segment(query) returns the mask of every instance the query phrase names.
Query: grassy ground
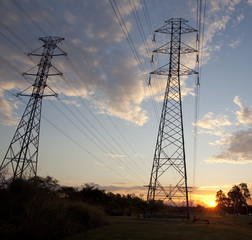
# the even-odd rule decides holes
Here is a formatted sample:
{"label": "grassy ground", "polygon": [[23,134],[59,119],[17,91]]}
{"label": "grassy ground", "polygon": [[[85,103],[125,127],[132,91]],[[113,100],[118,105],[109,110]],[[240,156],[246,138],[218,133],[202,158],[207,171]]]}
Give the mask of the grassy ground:
{"label": "grassy ground", "polygon": [[166,239],[175,240],[252,240],[252,217],[244,216],[221,216],[214,214],[199,217],[202,219],[209,219],[210,225],[203,221],[199,221],[193,224],[192,221],[186,221],[166,219],[141,219],[139,220],[135,217],[107,217],[108,225],[94,229],[67,239],[68,240],[112,240],[162,240]]}

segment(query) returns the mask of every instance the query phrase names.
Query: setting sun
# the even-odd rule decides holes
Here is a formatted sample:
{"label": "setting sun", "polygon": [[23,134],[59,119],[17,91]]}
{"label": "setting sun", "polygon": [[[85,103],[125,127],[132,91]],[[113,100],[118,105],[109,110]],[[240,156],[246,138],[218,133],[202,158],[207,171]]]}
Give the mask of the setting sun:
{"label": "setting sun", "polygon": [[216,205],[217,204],[213,201],[210,201],[209,204],[210,207],[215,207]]}

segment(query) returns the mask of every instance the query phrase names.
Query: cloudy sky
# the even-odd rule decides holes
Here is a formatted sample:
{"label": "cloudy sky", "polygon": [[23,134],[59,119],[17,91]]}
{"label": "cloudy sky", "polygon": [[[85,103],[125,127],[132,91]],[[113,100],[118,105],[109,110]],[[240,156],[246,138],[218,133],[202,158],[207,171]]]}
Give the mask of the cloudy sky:
{"label": "cloudy sky", "polygon": [[[26,54],[43,46],[37,38],[45,36],[58,36],[66,39],[58,46],[67,53],[67,57],[53,57],[53,65],[63,73],[63,78],[53,77],[48,79],[48,86],[59,94],[59,98],[44,98],[42,114],[38,170],[38,175],[55,177],[62,184],[79,186],[86,183],[92,183],[118,191],[142,193],[146,196],[147,190],[142,186],[148,184],[152,163],[166,79],[158,77],[151,77],[151,86],[148,86],[149,73],[159,66],[168,62],[166,57],[153,55],[154,63],[151,63],[152,51],[159,46],[169,41],[168,37],[158,33],[153,44],[153,31],[164,25],[164,21],[173,18],[185,18],[192,27],[197,28],[197,0],[79,0],[52,0],[48,1],[30,0],[0,0],[0,63],[0,129],[1,133],[0,158],[3,159],[29,98],[16,98],[16,94],[31,86],[34,80],[30,77],[24,78],[21,74],[36,66],[39,61],[39,57],[28,57]],[[250,24],[252,20],[252,0],[216,0],[206,1],[202,0],[202,4],[200,88],[198,98],[199,109],[197,119],[195,112],[195,77],[182,78],[183,104],[186,156],[189,186],[193,186],[198,189],[194,194],[204,202],[214,199],[215,192],[220,189],[227,191],[235,184],[245,182],[252,186],[252,99],[251,94],[252,84],[250,71],[251,67],[251,50],[252,34]],[[196,55],[183,56],[182,63],[194,69]],[[196,48],[196,35],[188,34],[182,41]],[[195,146],[195,129],[197,129],[197,143]]]}

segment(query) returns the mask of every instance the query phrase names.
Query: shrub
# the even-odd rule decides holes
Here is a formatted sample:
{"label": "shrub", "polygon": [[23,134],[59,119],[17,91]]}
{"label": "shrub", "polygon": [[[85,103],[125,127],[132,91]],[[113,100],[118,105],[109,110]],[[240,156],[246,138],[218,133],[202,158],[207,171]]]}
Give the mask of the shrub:
{"label": "shrub", "polygon": [[79,233],[87,229],[97,227],[105,224],[102,210],[97,207],[89,205],[83,202],[77,201],[70,201],[60,197],[55,190],[42,186],[48,186],[48,184],[41,184],[41,178],[39,184],[30,181],[18,180],[11,184],[8,189],[0,189],[0,224],[1,240],[18,239],[16,238],[27,239],[34,239],[39,240],[48,239],[57,239]]}

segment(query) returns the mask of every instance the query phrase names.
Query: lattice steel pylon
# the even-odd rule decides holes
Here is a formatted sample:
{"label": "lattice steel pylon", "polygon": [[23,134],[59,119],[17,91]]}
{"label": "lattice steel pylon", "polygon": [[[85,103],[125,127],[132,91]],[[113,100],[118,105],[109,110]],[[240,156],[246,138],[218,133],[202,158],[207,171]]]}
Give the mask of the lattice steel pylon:
{"label": "lattice steel pylon", "polygon": [[[18,96],[29,96],[30,98],[11,142],[4,158],[0,166],[0,185],[4,185],[18,178],[27,178],[36,177],[37,171],[40,127],[42,104],[42,98],[48,96],[58,96],[47,84],[47,80],[48,76],[63,75],[51,64],[53,56],[67,55],[56,45],[65,39],[65,38],[48,36],[39,38],[43,43],[43,50],[41,54],[34,51],[28,54],[32,56],[41,56],[37,73],[31,73],[27,72],[22,75],[28,75],[35,76],[34,84],[32,85],[33,89],[31,94],[24,94],[24,92],[19,93]],[[48,87],[54,94],[45,94],[45,88]],[[51,66],[54,69],[54,73],[49,73]],[[59,53],[53,53],[57,47]]]}
{"label": "lattice steel pylon", "polygon": [[198,31],[187,24],[187,21],[181,18],[172,18],[164,22],[166,24],[154,32],[170,34],[170,41],[152,52],[169,54],[169,63],[153,71],[149,74],[155,74],[168,76],[164,98],[156,145],[148,190],[147,201],[152,212],[156,200],[161,200],[167,205],[173,206],[177,208],[182,207],[181,209],[186,209],[185,217],[189,219],[187,178],[185,154],[185,147],[183,123],[182,111],[181,90],[180,76],[195,74],[197,74],[197,72],[181,64],[181,54],[193,53],[197,51],[191,47],[181,42],[181,35]]}

